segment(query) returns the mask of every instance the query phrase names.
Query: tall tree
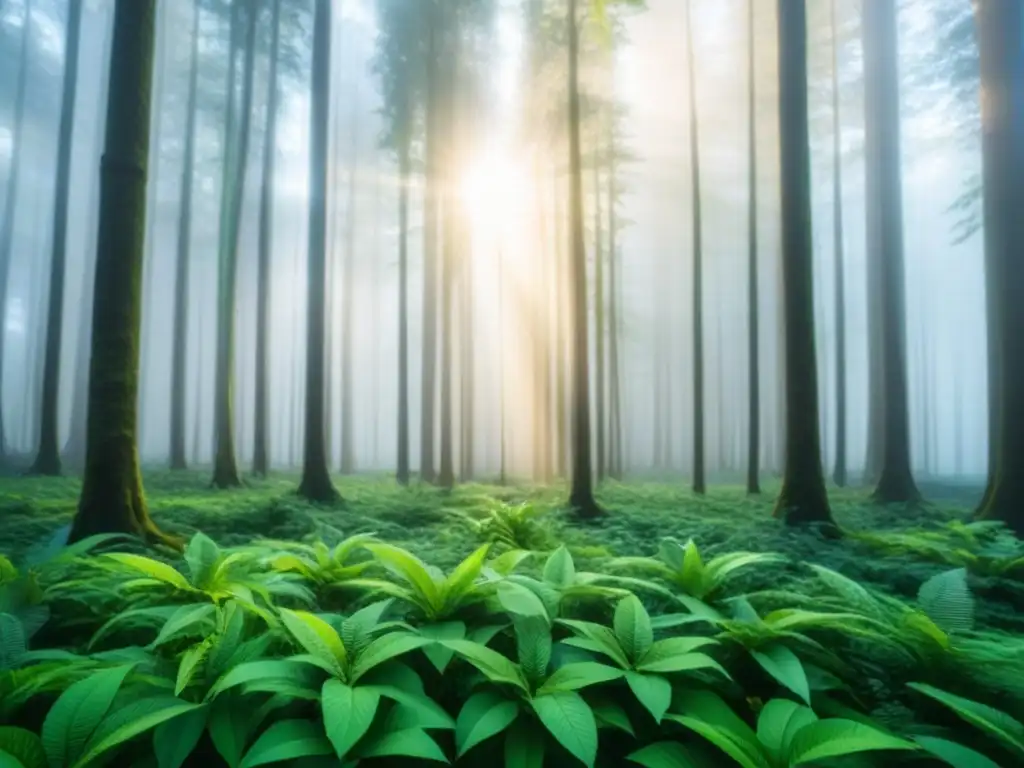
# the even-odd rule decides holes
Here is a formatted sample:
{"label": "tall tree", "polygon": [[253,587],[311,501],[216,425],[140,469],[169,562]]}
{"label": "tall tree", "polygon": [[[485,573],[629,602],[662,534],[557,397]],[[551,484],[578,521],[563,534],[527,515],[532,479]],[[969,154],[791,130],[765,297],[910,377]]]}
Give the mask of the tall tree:
{"label": "tall tree", "polygon": [[693,491],[698,494],[704,494],[706,490],[705,465],[704,382],[703,281],[703,256],[700,165],[695,63],[694,39],[691,10],[691,0],[686,0],[687,60],[691,173],[692,217],[692,308],[693,354]]}
{"label": "tall tree", "polygon": [[271,23],[271,37],[269,57],[268,91],[265,121],[262,176],[260,202],[258,254],[255,399],[253,473],[264,477],[269,470],[268,429],[269,401],[269,362],[271,289],[270,280],[273,233],[275,177],[275,158],[277,150],[277,120],[279,93],[278,82],[281,0],[273,0]]}
{"label": "tall tree", "polygon": [[61,473],[58,414],[66,268],[68,211],[71,192],[70,175],[78,75],[78,63],[82,24],[83,4],[79,2],[69,2],[65,34],[64,69],[59,127],[53,227],[53,241],[49,280],[49,289],[40,417],[40,433],[37,455],[30,470],[31,474],[56,476]]}
{"label": "tall tree", "polygon": [[981,519],[1002,521],[1024,538],[1024,474],[1020,465],[1024,456],[1024,373],[1024,304],[1020,294],[1024,279],[1024,224],[1017,209],[1024,190],[1024,93],[1019,86],[1020,73],[1024,70],[1024,5],[996,0],[978,0],[975,7],[980,48],[983,133],[982,137],[986,284],[989,290],[989,323],[990,375],[995,377],[990,408],[996,409],[998,428],[993,442],[996,450],[994,466],[990,468],[990,486],[977,516]]}
{"label": "tall tree", "polygon": [[748,202],[748,261],[747,278],[748,322],[748,423],[747,490],[748,494],[759,494],[761,434],[759,286],[758,242],[757,146],[756,67],[755,0],[748,0]]}
{"label": "tall tree", "polygon": [[232,12],[232,38],[234,42],[236,16],[244,7],[247,14],[244,46],[243,81],[237,133],[234,120],[235,72],[236,65],[234,43],[230,46],[229,57],[230,72],[227,97],[229,102],[225,134],[220,243],[218,251],[217,350],[215,376],[215,447],[213,485],[220,489],[241,486],[235,448],[234,411],[235,320],[237,300],[237,259],[243,195],[246,175],[252,106],[257,5],[251,0],[245,4],[234,4]]}
{"label": "tall tree", "polygon": [[313,54],[310,121],[309,222],[309,249],[307,275],[306,379],[305,429],[303,467],[299,494],[312,501],[331,503],[338,501],[339,495],[329,476],[324,421],[325,402],[326,244],[328,177],[327,171],[328,141],[330,116],[332,0],[316,0],[313,34]]}
{"label": "tall tree", "polygon": [[863,6],[864,23],[865,95],[866,195],[878,205],[878,241],[872,245],[879,249],[882,271],[879,288],[884,340],[884,408],[885,416],[882,469],[874,497],[881,502],[905,502],[917,500],[920,495],[912,475],[908,410],[901,169],[896,0],[873,0]]}
{"label": "tall tree", "polygon": [[194,1],[186,120],[181,182],[181,193],[178,224],[174,302],[174,334],[172,356],[170,426],[170,469],[181,470],[187,468],[186,445],[186,391],[190,263],[196,142],[198,80],[199,26],[201,10],[198,2]]}
{"label": "tall tree", "polygon": [[101,166],[101,200],[93,310],[92,352],[90,365],[87,457],[80,501],[69,537],[73,542],[97,533],[126,532],[169,543],[178,543],[158,530],[148,515],[140,472],[136,429],[138,388],[142,269],[145,232],[147,158],[150,138],[151,99],[156,0],[117,0],[115,8],[105,146]]}
{"label": "tall tree", "polygon": [[[358,195],[356,182],[359,158],[358,127],[358,115],[354,112],[351,119],[351,139],[344,249],[342,270],[341,345],[341,392],[340,396],[341,426],[341,458],[340,467],[342,474],[353,474],[356,468],[355,456],[353,395],[354,369],[354,329],[356,288],[355,279],[357,204]],[[352,101],[358,105],[358,83]]]}
{"label": "tall tree", "polygon": [[403,485],[408,485],[410,478],[409,372],[408,326],[409,322],[408,291],[408,246],[409,214],[409,188],[411,172],[411,125],[406,112],[399,141],[399,292],[398,342],[397,465],[397,481]]}
{"label": "tall tree", "polygon": [[[607,421],[606,392],[605,335],[605,310],[604,245],[603,238],[601,166],[602,162],[600,143],[605,137],[598,131],[593,151],[593,159],[594,254],[595,334],[594,346],[595,350],[594,390],[595,396],[595,428],[596,478],[599,482],[605,479],[607,471],[606,425]],[[596,120],[600,125],[602,118],[600,106],[597,107]]]}
{"label": "tall tree", "polygon": [[782,237],[782,263],[786,398],[786,452],[783,482],[774,514],[789,524],[824,523],[830,531],[837,531],[831,516],[822,467],[818,414],[818,390],[814,319],[813,272],[809,129],[807,82],[807,32],[805,0],[778,0],[779,97]]}
{"label": "tall tree", "polygon": [[846,348],[846,306],[842,180],[842,127],[840,109],[839,82],[840,47],[838,29],[838,0],[832,0],[831,12],[832,55],[833,172],[833,236],[835,283],[836,366],[836,450],[833,480],[838,487],[845,487],[847,480],[847,445]]}

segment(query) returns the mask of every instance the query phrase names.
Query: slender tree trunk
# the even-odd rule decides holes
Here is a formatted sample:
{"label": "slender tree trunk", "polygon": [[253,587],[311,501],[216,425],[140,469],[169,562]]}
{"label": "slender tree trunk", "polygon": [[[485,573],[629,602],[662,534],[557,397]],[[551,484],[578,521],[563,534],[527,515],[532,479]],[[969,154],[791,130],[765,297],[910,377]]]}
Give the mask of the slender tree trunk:
{"label": "slender tree trunk", "polygon": [[506,353],[505,340],[505,321],[504,298],[505,289],[504,272],[504,254],[500,249],[497,255],[498,263],[498,273],[497,277],[498,289],[498,336],[497,351],[499,363],[499,469],[499,484],[504,486],[507,482],[507,448],[506,425],[506,406],[505,357]]}
{"label": "slender tree trunk", "polygon": [[598,482],[604,481],[607,471],[606,437],[605,366],[605,303],[603,226],[601,204],[600,158],[598,146],[595,142],[594,152],[593,185],[594,219],[595,232],[594,236],[595,330],[595,396],[596,478]]}
{"label": "slender tree trunk", "polygon": [[[453,438],[453,367],[454,359],[453,336],[453,307],[457,276],[457,254],[458,238],[456,234],[457,200],[452,188],[456,180],[453,172],[456,165],[454,148],[449,140],[444,152],[444,169],[441,176],[445,189],[440,198],[442,241],[442,255],[440,269],[441,311],[440,321],[441,335],[440,426],[440,459],[438,486],[449,489],[455,485]],[[454,93],[456,89],[454,61],[456,54],[449,50],[449,69],[447,83],[450,90],[444,105],[444,135],[451,137],[456,129]]]}
{"label": "slender tree trunk", "polygon": [[92,349],[89,386],[89,419],[86,467],[79,506],[69,535],[72,542],[97,533],[122,532],[138,534],[150,540],[178,543],[160,532],[148,516],[141,479],[136,435],[141,309],[140,297],[145,229],[146,193],[156,0],[116,0],[105,147],[101,168],[101,208],[96,267]]}
{"label": "slender tree trunk", "polygon": [[59,446],[59,398],[66,272],[68,211],[71,193],[70,178],[78,71],[78,65],[83,9],[82,3],[73,2],[69,4],[65,43],[65,58],[58,140],[52,251],[50,266],[48,303],[41,401],[39,442],[37,454],[29,474],[56,476],[61,474],[61,463]]}
{"label": "slender tree trunk", "polygon": [[409,373],[408,311],[408,236],[410,164],[410,131],[407,125],[400,140],[399,169],[400,184],[399,195],[399,268],[398,389],[397,481],[404,486],[408,486],[410,479]]}
{"label": "slender tree trunk", "polygon": [[613,108],[607,119],[608,170],[607,174],[608,218],[608,273],[609,277],[608,332],[610,423],[610,442],[609,475],[616,480],[622,480],[622,433],[620,347],[618,253],[617,179],[617,166],[615,132],[615,116]]}
{"label": "slender tree trunk", "polygon": [[867,195],[878,203],[882,270],[881,296],[884,361],[885,438],[882,471],[875,493],[876,500],[886,503],[912,502],[920,498],[911,470],[907,381],[907,371],[900,141],[896,9],[895,0],[875,0],[864,5],[865,100],[867,111],[865,142],[875,148],[871,154],[878,162],[867,166]]}
{"label": "slender tree trunk", "polygon": [[[465,224],[465,215],[460,207],[459,214],[460,249],[463,255],[460,271],[461,282],[460,299],[460,398],[461,402],[460,425],[461,429],[460,454],[460,474],[463,482],[472,481],[474,474],[474,414],[475,402],[474,395],[475,373],[474,362],[475,350],[473,285],[472,280],[472,261],[469,257],[471,245],[468,230]],[[545,462],[545,475],[547,471]]]}
{"label": "slender tree trunk", "polygon": [[696,494],[704,494],[706,490],[705,466],[704,382],[703,294],[703,264],[700,166],[694,47],[690,0],[686,4],[688,94],[689,98],[690,148],[693,209],[692,236],[693,254],[692,291],[693,333],[693,439],[694,443],[693,468],[693,489]]}
{"label": "slender tree trunk", "polygon": [[170,431],[170,465],[172,470],[183,470],[187,468],[186,446],[186,396],[187,352],[190,276],[190,261],[197,111],[199,28],[201,10],[198,3],[193,3],[192,43],[188,92],[187,115],[181,183],[181,199],[179,215],[174,304],[174,331],[172,365]]}
{"label": "slender tree trunk", "polygon": [[[212,485],[221,489],[242,485],[235,452],[234,413],[235,318],[237,301],[237,260],[240,224],[248,157],[254,71],[255,39],[257,12],[256,4],[250,4],[247,9],[249,16],[247,20],[239,135],[235,136],[230,106],[227,124],[225,189],[223,197],[225,216],[222,222],[221,246],[219,255],[216,380],[216,447]],[[231,57],[232,74],[229,78],[229,98],[233,103],[234,53]]]}
{"label": "slender tree trunk", "polygon": [[565,478],[568,455],[567,414],[567,341],[566,337],[567,325],[566,319],[569,294],[567,288],[569,269],[568,253],[566,248],[565,213],[559,202],[561,198],[556,178],[553,198],[555,210],[554,218],[555,242],[554,254],[555,266],[556,303],[554,309],[556,329],[555,336],[555,438],[556,452],[555,471],[558,478]]}
{"label": "slender tree trunk", "polygon": [[749,174],[748,179],[748,268],[747,272],[748,324],[748,388],[747,493],[753,495],[760,494],[761,407],[760,376],[760,339],[758,232],[758,196],[757,181],[758,175],[756,85],[756,67],[755,0],[749,0],[748,15],[748,108],[749,112],[748,133]]}
{"label": "slender tree trunk", "polygon": [[846,366],[846,305],[843,210],[842,199],[842,128],[839,91],[839,67],[840,55],[838,21],[838,0],[832,0],[833,69],[832,73],[833,97],[833,236],[835,280],[836,368],[836,451],[833,479],[838,488],[847,484],[847,425]]}
{"label": "slender tree trunk", "polygon": [[[357,194],[356,177],[359,157],[358,146],[358,118],[354,115],[352,119],[351,145],[344,255],[342,282],[341,343],[341,393],[340,397],[341,433],[341,456],[340,469],[342,474],[349,475],[356,471],[353,398],[354,366],[355,276],[355,260],[357,207]],[[353,101],[358,104],[358,88]]]}
{"label": "slender tree trunk", "polygon": [[304,455],[302,477],[298,491],[300,495],[314,502],[333,503],[340,499],[329,475],[324,427],[325,380],[326,268],[326,221],[328,136],[330,119],[332,0],[316,0],[313,36],[313,62],[310,125],[310,168],[309,247],[307,285],[306,390]]}
{"label": "slender tree trunk", "polygon": [[572,318],[572,474],[569,504],[576,516],[581,519],[595,518],[602,513],[593,494],[588,353],[589,355],[588,330],[586,249],[584,235],[583,186],[581,156],[581,131],[579,77],[579,30],[577,14],[577,0],[569,0],[568,20],[569,92],[569,140],[571,252],[571,273],[570,282]]}
{"label": "slender tree trunk", "polygon": [[781,174],[782,250],[786,392],[786,452],[783,484],[774,514],[788,524],[823,523],[829,532],[839,532],[832,519],[825,487],[820,450],[817,368],[815,347],[808,98],[807,93],[807,33],[805,0],[778,0]]}

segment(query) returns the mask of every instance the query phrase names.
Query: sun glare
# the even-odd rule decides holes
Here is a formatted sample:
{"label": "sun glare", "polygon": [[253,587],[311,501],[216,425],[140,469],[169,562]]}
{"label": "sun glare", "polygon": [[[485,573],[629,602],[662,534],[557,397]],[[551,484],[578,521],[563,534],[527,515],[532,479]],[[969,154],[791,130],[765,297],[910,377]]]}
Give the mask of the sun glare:
{"label": "sun glare", "polygon": [[501,239],[506,232],[522,226],[527,200],[527,180],[508,153],[492,150],[483,153],[468,166],[462,178],[459,192],[466,208],[476,236]]}

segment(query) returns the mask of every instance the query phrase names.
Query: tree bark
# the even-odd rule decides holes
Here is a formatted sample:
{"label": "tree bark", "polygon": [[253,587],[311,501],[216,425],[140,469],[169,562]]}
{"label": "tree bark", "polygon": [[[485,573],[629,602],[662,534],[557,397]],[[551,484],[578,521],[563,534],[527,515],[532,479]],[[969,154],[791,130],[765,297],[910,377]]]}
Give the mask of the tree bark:
{"label": "tree bark", "polygon": [[[341,427],[341,453],[340,470],[343,475],[353,474],[356,470],[354,431],[353,385],[354,379],[354,343],[355,265],[357,193],[356,178],[358,163],[358,118],[354,115],[352,119],[350,162],[348,185],[345,240],[342,270],[341,345],[341,382],[340,405]],[[358,89],[353,100],[358,104]]]}
{"label": "tree bark", "polygon": [[409,485],[411,471],[410,466],[409,390],[408,297],[408,235],[410,163],[410,146],[411,140],[409,126],[405,126],[399,148],[399,265],[398,370],[397,481],[404,486]]}
{"label": "tree bark", "polygon": [[313,62],[310,122],[309,248],[307,278],[306,380],[305,433],[302,478],[297,493],[310,501],[335,504],[340,498],[329,476],[324,425],[325,387],[326,261],[327,168],[329,123],[330,119],[332,0],[316,0],[313,39]]}
{"label": "tree bark", "polygon": [[607,412],[606,406],[605,333],[605,302],[603,226],[601,204],[600,156],[599,143],[595,141],[593,163],[594,242],[595,342],[595,396],[596,478],[599,483],[604,480],[607,472],[606,420]]}
{"label": "tree bark", "polygon": [[836,367],[836,452],[833,479],[838,488],[847,484],[847,424],[846,349],[846,306],[844,240],[842,193],[842,129],[839,90],[839,65],[838,0],[832,0],[833,69],[832,73],[833,99],[833,236],[835,280]]}
{"label": "tree bark", "polygon": [[748,133],[749,172],[748,179],[748,268],[747,273],[748,319],[748,418],[747,493],[753,495],[761,493],[759,479],[760,471],[761,427],[759,289],[758,227],[758,197],[757,183],[758,159],[757,148],[756,65],[755,0],[749,0],[748,15],[748,108],[749,112]]}
{"label": "tree bark", "polygon": [[615,113],[613,108],[607,120],[608,169],[607,174],[608,218],[608,265],[609,285],[608,330],[610,424],[610,443],[609,474],[613,479],[621,480],[623,472],[622,461],[622,413],[621,390],[619,304],[618,247],[618,231],[619,221],[617,215],[618,190],[617,186],[616,127]]}
{"label": "tree bark", "polygon": [[818,415],[818,391],[814,320],[812,236],[808,99],[807,94],[807,33],[805,0],[778,0],[781,174],[782,251],[786,392],[786,452],[783,482],[774,515],[790,525],[812,523],[825,524],[827,531],[838,533],[829,508],[822,467]]}
{"label": "tree bark", "polygon": [[145,232],[147,162],[150,136],[152,77],[156,0],[116,0],[105,145],[101,166],[101,199],[93,313],[93,334],[89,386],[89,418],[86,467],[79,506],[69,535],[72,542],[94,534],[112,532],[134,533],[149,540],[180,544],[159,531],[148,515],[142,485],[136,436],[143,252]]}

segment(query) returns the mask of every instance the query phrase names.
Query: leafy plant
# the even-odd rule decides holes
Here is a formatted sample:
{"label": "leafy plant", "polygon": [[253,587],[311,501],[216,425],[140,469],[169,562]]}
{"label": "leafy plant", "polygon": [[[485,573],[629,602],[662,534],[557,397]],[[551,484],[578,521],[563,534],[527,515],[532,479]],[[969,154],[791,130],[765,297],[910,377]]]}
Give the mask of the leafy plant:
{"label": "leafy plant", "polygon": [[[269,540],[259,543],[271,551],[264,559],[275,572],[298,574],[319,587],[331,587],[344,586],[346,582],[359,577],[374,563],[369,560],[354,561],[354,555],[364,548],[365,544],[378,541],[374,534],[364,533],[344,538],[331,547],[321,539],[310,543],[275,540]],[[339,539],[341,535],[328,528],[327,532],[334,532]]]}
{"label": "leafy plant", "polygon": [[453,516],[464,524],[484,541],[512,549],[534,551],[546,551],[552,548],[554,540],[550,526],[545,519],[550,513],[549,509],[533,503],[507,504],[501,502],[488,505],[482,512],[470,513],[460,510],[452,510]]}

